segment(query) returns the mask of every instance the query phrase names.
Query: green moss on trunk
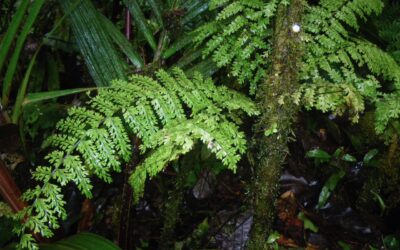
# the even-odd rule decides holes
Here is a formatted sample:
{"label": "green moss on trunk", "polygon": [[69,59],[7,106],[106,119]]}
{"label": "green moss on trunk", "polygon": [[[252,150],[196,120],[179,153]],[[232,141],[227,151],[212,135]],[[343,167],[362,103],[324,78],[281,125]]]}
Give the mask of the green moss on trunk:
{"label": "green moss on trunk", "polygon": [[264,84],[260,86],[260,90],[257,96],[257,100],[262,113],[261,117],[255,126],[254,149],[257,152],[254,158],[255,166],[255,174],[253,182],[253,196],[254,224],[250,242],[249,249],[268,249],[266,241],[274,219],[275,201],[278,189],[278,183],[282,167],[285,161],[288,151],[287,143],[292,139],[292,126],[299,108],[292,101],[291,95],[298,89],[298,70],[300,67],[302,52],[301,32],[297,33],[292,31],[292,25],[297,23],[301,26],[301,20],[304,4],[303,0],[294,0],[288,5],[280,4],[275,18],[274,42],[271,69],[269,69],[268,76]]}

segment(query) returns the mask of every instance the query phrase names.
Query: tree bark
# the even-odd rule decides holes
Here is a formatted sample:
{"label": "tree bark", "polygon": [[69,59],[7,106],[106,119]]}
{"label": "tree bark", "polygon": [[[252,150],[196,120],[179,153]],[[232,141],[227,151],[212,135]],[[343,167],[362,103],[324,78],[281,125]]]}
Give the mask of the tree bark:
{"label": "tree bark", "polygon": [[21,210],[26,207],[27,204],[20,199],[21,193],[19,188],[17,185],[14,181],[9,171],[1,159],[0,160],[0,194],[7,203],[15,213]]}
{"label": "tree bark", "polygon": [[301,64],[302,50],[301,32],[296,32],[292,26],[296,24],[301,25],[301,21],[304,5],[303,0],[292,0],[289,5],[279,4],[275,19],[273,50],[271,67],[268,71],[268,76],[263,84],[259,87],[259,91],[257,95],[257,101],[261,111],[261,116],[254,128],[255,134],[253,141],[256,154],[253,158],[255,173],[253,184],[252,200],[254,212],[254,223],[249,245],[249,249],[269,249],[266,240],[271,230],[273,224],[275,211],[275,202],[278,190],[278,183],[282,167],[288,154],[288,142],[293,138],[292,125],[295,120],[298,111],[298,107],[293,103],[291,95],[298,89],[298,72]]}

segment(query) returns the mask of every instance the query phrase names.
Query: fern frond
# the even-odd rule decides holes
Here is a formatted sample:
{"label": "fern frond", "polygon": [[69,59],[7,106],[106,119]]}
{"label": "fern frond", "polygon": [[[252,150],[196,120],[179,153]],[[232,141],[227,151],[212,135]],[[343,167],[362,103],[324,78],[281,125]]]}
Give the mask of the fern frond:
{"label": "fern frond", "polygon": [[[381,84],[376,80],[380,78],[391,84],[397,93],[400,85],[400,66],[391,55],[367,40],[354,36],[354,30],[358,32],[360,21],[365,21],[367,17],[373,14],[378,14],[382,11],[383,3],[379,0],[366,1],[356,0],[337,0],[333,1],[323,0],[319,5],[311,7],[305,18],[304,28],[305,30],[306,52],[304,56],[304,64],[301,70],[301,79],[305,83],[296,95],[297,102],[304,104],[307,109],[315,108],[324,112],[328,111],[340,115],[347,109],[352,121],[357,122],[359,115],[364,111],[365,102],[374,103],[381,114],[377,115],[376,126],[377,133],[382,133],[388,124],[390,119],[395,119],[399,116],[393,112],[382,112],[388,109],[388,106],[393,106],[393,101],[397,98],[397,94],[384,95],[380,92]],[[353,28],[353,31],[349,31],[349,27]]]}
{"label": "fern frond", "polygon": [[190,151],[197,142],[203,142],[227,168],[235,171],[236,165],[245,149],[245,139],[236,122],[241,122],[230,113],[240,110],[249,115],[256,115],[258,112],[251,100],[240,94],[222,87],[216,87],[210,79],[204,79],[201,75],[196,73],[193,78],[189,78],[179,69],[173,69],[171,75],[162,70],[156,72],[157,80],[148,77],[136,75],[130,77],[129,81],[119,80],[113,81],[111,87],[100,89],[98,95],[91,98],[86,107],[77,107],[69,109],[68,116],[57,124],[57,132],[47,140],[46,145],[54,148],[46,157],[48,165],[37,167],[32,177],[41,184],[23,194],[23,199],[31,204],[17,215],[17,219],[27,218],[25,223],[15,230],[22,236],[21,246],[26,246],[30,249],[38,248],[31,236],[23,233],[29,230],[49,238],[59,226],[59,219],[66,219],[65,203],[61,188],[72,181],[86,197],[90,198],[92,186],[89,176],[94,175],[106,182],[112,182],[111,172],[119,172],[123,163],[129,161],[131,154],[131,147],[130,135],[135,135],[142,141],[141,152],[147,157],[135,170],[130,179],[136,202],[143,192],[146,180],[157,175],[170,162]]}
{"label": "fern frond", "polygon": [[153,141],[155,150],[146,158],[144,162],[137,167],[130,178],[130,182],[133,188],[135,202],[139,199],[143,191],[146,178],[150,178],[155,176],[164,168],[167,163],[177,159],[181,155],[187,153],[193,148],[197,141],[200,141],[206,145],[211,152],[215,154],[217,159],[221,160],[223,164],[233,171],[236,171],[236,165],[240,158],[240,154],[244,153],[246,146],[246,142],[242,133],[237,133],[238,128],[234,123],[227,121],[225,117],[213,117],[213,114],[205,114],[196,115],[193,119],[177,121],[177,123],[167,126],[163,129],[153,136]]}
{"label": "fern frond", "polygon": [[362,40],[357,39],[355,42],[356,46],[352,49],[358,51],[359,54],[353,58],[358,64],[359,66],[363,66],[364,64],[369,68],[370,72],[378,76],[382,76],[386,80],[390,81],[394,83],[397,89],[400,89],[400,67],[398,63],[394,60],[392,56],[382,50],[375,45],[369,42]]}
{"label": "fern frond", "polygon": [[248,83],[250,86],[250,92],[254,94],[258,83],[264,78],[268,63],[267,58],[270,50],[271,32],[269,25],[274,14],[279,1],[273,0],[266,3],[262,1],[244,0],[228,0],[224,1],[211,1],[210,8],[222,8],[218,14],[215,21],[206,24],[195,31],[195,40],[198,45],[203,44],[205,48],[203,52],[204,57],[211,56],[218,67],[228,67],[231,76],[235,77],[239,83],[243,84]]}

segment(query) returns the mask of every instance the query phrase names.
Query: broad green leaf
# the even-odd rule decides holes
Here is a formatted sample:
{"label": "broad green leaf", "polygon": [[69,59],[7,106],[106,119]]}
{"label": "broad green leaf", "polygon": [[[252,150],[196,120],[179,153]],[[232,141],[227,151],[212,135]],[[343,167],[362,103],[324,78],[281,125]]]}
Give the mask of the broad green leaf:
{"label": "broad green leaf", "polygon": [[342,159],[343,161],[352,162],[356,162],[357,160],[355,157],[349,154],[344,154],[346,155],[343,155]]}
{"label": "broad green leaf", "polygon": [[7,106],[9,99],[9,95],[11,90],[13,78],[15,73],[21,52],[26,39],[41,9],[41,8],[45,1],[43,0],[37,0],[33,2],[28,14],[26,21],[20,33],[16,42],[15,48],[7,68],[3,83],[2,98],[2,105]]}
{"label": "broad green leaf", "polygon": [[331,156],[325,151],[321,149],[314,149],[312,150],[311,150],[306,153],[306,157],[308,158],[312,158],[317,159],[322,162],[328,162],[331,158]]}
{"label": "broad green leaf", "polygon": [[371,160],[378,154],[379,150],[377,149],[373,149],[369,151],[365,154],[365,155],[363,159],[363,162],[367,164],[368,162],[369,164]]}
{"label": "broad green leaf", "polygon": [[384,237],[383,242],[386,249],[391,250],[396,250],[400,249],[400,239],[398,238],[394,235],[388,235]]}
{"label": "broad green leaf", "polygon": [[146,22],[146,20],[142,11],[139,5],[136,0],[123,0],[124,3],[128,8],[136,25],[139,30],[144,36],[151,48],[154,50],[156,49],[157,45],[156,41],[151,31]]}
{"label": "broad green leaf", "polygon": [[333,155],[334,157],[339,158],[340,156],[340,154],[341,156],[344,150],[344,147],[340,147],[336,149]]}
{"label": "broad green leaf", "polygon": [[307,218],[303,212],[301,212],[298,214],[298,218],[303,221],[304,225],[304,229],[308,229],[313,232],[315,233],[318,232],[319,229],[312,221]]}
{"label": "broad green leaf", "polygon": [[79,233],[81,234],[74,235],[70,237],[60,241],[50,244],[40,244],[40,250],[80,250],[78,249],[87,250],[120,250],[120,248],[113,243],[107,239],[98,235],[90,233]]}
{"label": "broad green leaf", "polygon": [[323,207],[326,203],[331,195],[331,194],[335,189],[339,181],[345,176],[345,172],[341,170],[340,171],[335,173],[331,175],[324,185],[320,193],[318,202],[317,207],[317,209],[319,209]]}
{"label": "broad green leaf", "polygon": [[17,8],[16,12],[13,17],[11,22],[0,44],[0,73],[1,71],[13,40],[20,26],[24,16],[28,8],[30,1],[28,0],[23,0]]}

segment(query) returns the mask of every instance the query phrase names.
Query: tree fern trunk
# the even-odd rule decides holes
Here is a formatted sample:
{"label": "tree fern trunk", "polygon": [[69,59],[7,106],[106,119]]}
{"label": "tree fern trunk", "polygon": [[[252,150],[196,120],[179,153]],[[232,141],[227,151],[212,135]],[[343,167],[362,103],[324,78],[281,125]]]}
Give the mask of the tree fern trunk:
{"label": "tree fern trunk", "polygon": [[278,183],[282,167],[285,161],[288,151],[287,143],[290,141],[292,133],[292,126],[299,108],[292,101],[291,95],[298,89],[298,70],[300,67],[302,52],[300,33],[294,32],[292,28],[293,24],[300,23],[304,5],[303,0],[292,0],[289,5],[280,4],[276,13],[273,51],[271,68],[269,69],[268,76],[263,85],[261,85],[257,98],[258,104],[261,110],[262,114],[259,120],[255,126],[255,137],[253,141],[257,153],[254,159],[255,174],[253,182],[253,193],[254,225],[249,246],[249,249],[268,249],[266,242],[269,233],[274,219],[275,201],[278,189]]}

